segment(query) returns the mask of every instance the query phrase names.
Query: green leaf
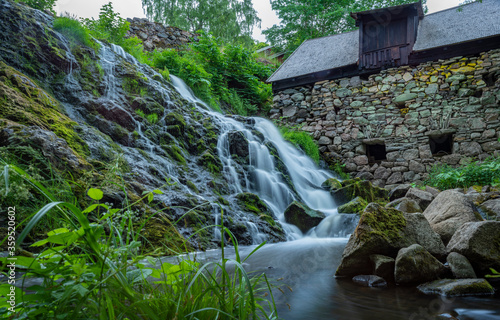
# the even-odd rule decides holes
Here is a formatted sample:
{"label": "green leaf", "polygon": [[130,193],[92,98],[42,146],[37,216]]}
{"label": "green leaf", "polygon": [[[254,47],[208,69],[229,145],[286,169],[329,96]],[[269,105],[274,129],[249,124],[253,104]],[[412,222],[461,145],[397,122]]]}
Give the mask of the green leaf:
{"label": "green leaf", "polygon": [[154,193],[159,194],[163,194],[163,192],[161,190],[157,189],[153,190]]}
{"label": "green leaf", "polygon": [[148,202],[151,203],[153,201],[154,197],[153,193],[149,193],[148,196]]}
{"label": "green leaf", "polygon": [[90,198],[97,201],[101,200],[103,197],[103,192],[101,190],[93,188],[90,188],[87,193]]}

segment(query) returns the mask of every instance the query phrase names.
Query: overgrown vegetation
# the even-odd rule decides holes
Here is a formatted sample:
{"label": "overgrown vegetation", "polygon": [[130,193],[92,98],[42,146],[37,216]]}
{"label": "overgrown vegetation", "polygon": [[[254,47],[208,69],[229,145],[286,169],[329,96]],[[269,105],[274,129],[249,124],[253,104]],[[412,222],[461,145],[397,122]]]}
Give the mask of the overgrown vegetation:
{"label": "overgrown vegetation", "polygon": [[281,127],[280,131],[283,136],[285,140],[289,141],[296,146],[302,150],[317,163],[319,163],[319,152],[318,147],[315,142],[313,138],[307,133],[303,131],[296,130],[285,127]]}
{"label": "overgrown vegetation", "polygon": [[[13,165],[5,165],[4,173],[12,169],[17,177],[32,185],[49,203],[34,213],[16,240],[16,245],[20,245],[41,219],[51,216],[59,221],[63,227],[49,231],[46,238],[31,245],[43,250],[36,256],[16,256],[16,269],[24,273],[25,278],[39,278],[43,284],[16,289],[16,303],[14,308],[9,304],[7,294],[11,293],[10,284],[0,284],[0,314],[5,317],[20,319],[171,319],[254,319],[258,317],[268,319],[277,318],[271,287],[265,275],[250,276],[241,265],[246,261],[238,255],[238,243],[229,230],[220,223],[221,233],[228,236],[222,238],[222,256],[220,260],[203,264],[190,257],[184,257],[173,263],[165,262],[143,255],[141,251],[141,234],[136,230],[141,230],[151,217],[137,225],[132,208],[143,202],[152,203],[155,194],[162,194],[160,190],[145,192],[142,198],[119,209],[100,202],[103,198],[103,191],[93,188],[88,189],[87,195],[94,202],[83,211],[73,203],[60,201],[44,186],[22,169]],[[224,251],[225,238],[229,239],[236,250],[235,260],[226,258]],[[0,258],[2,272],[6,275],[7,258]],[[4,179],[7,195],[11,189],[10,179]],[[234,271],[229,271],[228,265],[234,266]],[[225,218],[221,210],[221,222]]]}
{"label": "overgrown vegetation", "polygon": [[481,186],[490,185],[500,185],[500,159],[496,158],[491,158],[484,161],[474,161],[467,165],[455,168],[445,164],[440,166],[436,166],[432,168],[429,174],[429,178],[425,182],[426,185],[432,186],[442,190],[457,188],[468,188],[475,185]]}
{"label": "overgrown vegetation", "polygon": [[53,12],[51,13],[55,13],[55,12],[53,8],[57,0],[16,0],[16,2],[21,2],[33,8],[41,10],[47,10]]}

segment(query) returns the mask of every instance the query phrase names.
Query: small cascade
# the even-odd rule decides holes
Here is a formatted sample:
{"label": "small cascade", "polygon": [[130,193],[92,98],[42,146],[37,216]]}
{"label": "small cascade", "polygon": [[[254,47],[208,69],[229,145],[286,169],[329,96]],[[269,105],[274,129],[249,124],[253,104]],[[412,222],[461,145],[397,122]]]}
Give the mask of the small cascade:
{"label": "small cascade", "polygon": [[[329,192],[323,189],[321,185],[326,179],[334,177],[329,172],[319,169],[313,160],[284,140],[276,127],[270,121],[259,118],[251,118],[255,125],[243,124],[230,117],[226,117],[218,113],[210,111],[202,101],[195,97],[189,87],[180,79],[171,75],[172,83],[177,91],[188,101],[203,107],[198,110],[212,117],[220,129],[220,133],[217,148],[218,155],[223,164],[223,173],[230,187],[231,193],[250,192],[257,194],[268,206],[283,225],[289,240],[297,239],[302,235],[297,227],[286,224],[283,213],[288,206],[295,200],[299,200],[311,208],[322,212],[329,216],[337,214],[336,205]],[[243,171],[243,178],[239,166],[231,155],[228,136],[230,132],[243,132],[249,144],[249,165],[247,170]],[[275,167],[275,158],[266,144],[269,144],[278,151],[278,157],[282,160],[291,179],[293,186],[284,181],[283,173]],[[332,231],[331,227],[311,236],[325,237],[329,234],[336,235],[343,235],[341,225],[339,230]],[[248,228],[251,232],[254,239],[259,236],[257,231],[248,223]],[[264,138],[256,135],[252,130],[256,130],[262,134]],[[329,226],[337,220],[333,219]],[[352,230],[349,225],[348,232]]]}

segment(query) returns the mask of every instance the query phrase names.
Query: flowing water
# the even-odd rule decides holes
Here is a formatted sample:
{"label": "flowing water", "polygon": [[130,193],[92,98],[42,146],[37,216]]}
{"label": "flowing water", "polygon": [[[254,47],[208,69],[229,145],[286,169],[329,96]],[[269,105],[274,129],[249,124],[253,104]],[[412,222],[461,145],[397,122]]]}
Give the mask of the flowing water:
{"label": "flowing water", "polygon": [[[434,319],[435,315],[446,312],[456,315],[460,319],[500,319],[498,298],[462,298],[446,299],[419,294],[412,288],[391,287],[384,289],[358,287],[347,280],[337,280],[333,277],[349,235],[357,223],[356,215],[337,215],[336,205],[328,192],[320,187],[326,179],[333,177],[330,172],[319,169],[313,161],[282,138],[278,130],[270,121],[259,118],[234,119],[214,112],[193,95],[192,91],[177,77],[171,76],[171,85],[187,103],[213,122],[218,131],[217,153],[223,165],[223,174],[231,194],[246,192],[256,193],[271,209],[284,228],[288,241],[264,246],[246,261],[246,270],[267,273],[271,279],[283,279],[278,282],[284,292],[276,291],[275,296],[282,319]],[[158,178],[179,182],[177,167],[167,158],[162,150],[142,132],[143,123],[133,115],[129,114],[139,136],[135,147],[121,147],[133,173],[142,178],[141,183],[157,188]],[[116,74],[116,63],[123,59],[141,71],[162,98],[166,112],[174,106],[170,100],[173,94],[172,88],[154,78],[159,75],[146,66],[140,64],[119,47],[102,45],[100,60],[106,75],[106,88],[102,103],[107,109],[120,108],[120,87]],[[294,226],[286,224],[283,213],[288,205],[296,199],[312,208],[323,212],[327,216],[318,227],[304,235]],[[248,142],[249,156],[249,165],[243,168],[230,153],[230,135],[235,132],[242,133]],[[245,223],[255,245],[268,239],[258,226],[242,214],[238,217]],[[102,146],[108,143],[82,121],[78,121],[86,128],[85,136],[92,152],[96,152],[98,145]],[[217,259],[219,251],[211,250],[197,255],[202,259]],[[193,193],[186,187],[180,184],[181,191],[206,200],[213,200],[208,193],[198,195]],[[212,206],[214,221],[219,224],[219,207]],[[68,113],[77,121],[81,119],[75,110],[68,105]],[[177,196],[172,193],[159,199],[167,204]],[[277,167],[275,152],[279,155],[286,172]],[[254,247],[241,247],[242,255],[248,253]],[[220,232],[213,230],[214,241],[220,240]],[[198,177],[203,178],[204,172],[195,172]],[[144,157],[142,151],[147,152],[149,157]],[[128,110],[119,109],[126,115]],[[163,114],[159,122],[163,121]]]}

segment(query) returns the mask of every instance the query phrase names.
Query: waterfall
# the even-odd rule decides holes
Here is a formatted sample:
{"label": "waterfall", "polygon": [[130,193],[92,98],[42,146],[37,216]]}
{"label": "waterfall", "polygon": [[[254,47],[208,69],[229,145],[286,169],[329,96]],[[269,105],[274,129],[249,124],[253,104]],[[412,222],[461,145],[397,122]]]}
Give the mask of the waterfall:
{"label": "waterfall", "polygon": [[[345,236],[345,220],[337,216],[336,205],[329,192],[320,187],[326,179],[334,177],[331,173],[318,167],[314,161],[281,137],[279,130],[269,121],[258,117],[246,118],[235,116],[225,116],[212,110],[202,101],[195,96],[190,88],[178,77],[170,74],[170,82],[165,81],[162,76],[150,67],[139,62],[119,46],[100,43],[99,59],[104,72],[103,87],[104,94],[97,99],[101,108],[115,117],[118,122],[127,118],[130,144],[124,144],[120,146],[123,156],[136,180],[146,188],[156,189],[166,180],[177,185],[167,194],[157,195],[158,199],[167,205],[175,205],[179,202],[186,203],[190,197],[203,202],[217,203],[217,198],[212,191],[195,192],[186,184],[185,169],[169,157],[164,148],[146,132],[152,128],[150,124],[128,107],[126,92],[122,86],[123,76],[120,71],[124,67],[117,64],[124,64],[136,71],[154,94],[154,100],[163,106],[163,113],[158,116],[159,121],[155,126],[157,131],[165,131],[165,115],[180,110],[187,117],[189,112],[209,121],[218,133],[216,146],[212,152],[216,153],[222,164],[221,172],[226,188],[225,194],[230,201],[236,202],[236,194],[248,192],[256,194],[265,202],[274,216],[281,224],[288,240],[298,239],[303,236],[297,227],[285,222],[284,211],[294,201],[302,202],[311,208],[323,212],[327,217],[324,223],[309,234],[316,237]],[[237,210],[230,212],[239,224],[245,225],[245,229],[254,244],[268,240],[268,236],[253,218]],[[100,137],[95,128],[85,123],[83,116],[78,119],[82,126],[89,127],[86,140],[93,154],[110,144]],[[248,157],[243,165],[231,152],[231,140],[237,133],[248,145]],[[213,179],[208,171],[202,170],[191,164],[188,169],[195,173],[190,176],[191,186],[195,181],[201,189],[206,188],[206,182]],[[220,208],[213,204],[210,214],[215,224],[220,224]],[[220,238],[220,230],[213,229],[212,241],[217,242]],[[184,152],[183,156],[192,162],[197,160],[197,156]],[[77,107],[68,107],[69,113],[76,114]],[[171,100],[179,94],[183,100]],[[173,138],[171,143],[178,143]]]}

